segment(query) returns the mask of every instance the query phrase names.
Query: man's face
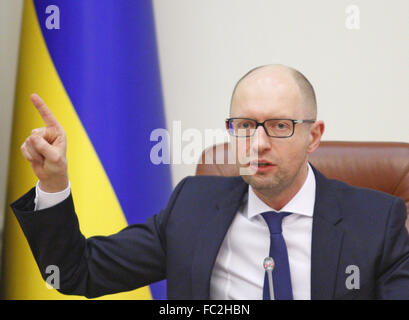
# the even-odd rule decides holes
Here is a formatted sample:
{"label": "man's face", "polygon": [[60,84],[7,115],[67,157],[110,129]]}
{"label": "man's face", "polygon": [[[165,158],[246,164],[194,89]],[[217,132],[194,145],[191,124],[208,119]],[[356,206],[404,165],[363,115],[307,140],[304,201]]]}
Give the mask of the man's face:
{"label": "man's face", "polygon": [[[242,137],[233,137],[232,142],[236,150],[237,164],[240,168],[243,179],[256,190],[278,193],[288,188],[301,179],[301,171],[307,160],[307,151],[310,140],[310,124],[297,124],[293,136],[286,138],[277,138],[269,137],[262,126],[258,127],[253,137],[248,138]],[[306,119],[306,114],[299,88],[289,74],[270,74],[266,72],[255,72],[239,84],[232,101],[231,117],[237,117],[250,118],[262,122],[267,119],[288,119],[301,120]],[[243,175],[246,170],[248,174]],[[267,165],[260,164],[265,162]]]}

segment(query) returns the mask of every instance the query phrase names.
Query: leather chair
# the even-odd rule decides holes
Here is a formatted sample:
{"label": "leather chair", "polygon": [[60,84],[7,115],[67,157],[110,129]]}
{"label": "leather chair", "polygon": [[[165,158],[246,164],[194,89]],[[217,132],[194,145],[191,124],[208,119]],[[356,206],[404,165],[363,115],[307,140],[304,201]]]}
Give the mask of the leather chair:
{"label": "leather chair", "polygon": [[[310,163],[327,177],[340,180],[353,185],[377,190],[388,193],[401,198],[405,201],[409,217],[409,143],[381,142],[356,142],[324,141],[309,157]],[[239,176],[238,171],[235,165],[228,163],[229,157],[229,143],[212,146],[204,150],[196,170],[196,175]],[[409,231],[409,218],[406,221],[406,225]]]}

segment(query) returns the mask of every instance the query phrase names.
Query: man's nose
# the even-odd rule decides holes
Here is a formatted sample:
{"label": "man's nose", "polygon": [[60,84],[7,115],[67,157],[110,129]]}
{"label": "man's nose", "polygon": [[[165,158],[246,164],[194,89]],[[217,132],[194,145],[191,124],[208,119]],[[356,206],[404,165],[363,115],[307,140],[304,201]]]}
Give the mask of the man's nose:
{"label": "man's nose", "polygon": [[271,137],[268,136],[263,126],[258,126],[255,133],[254,134],[252,142],[252,146],[251,146],[254,152],[261,153],[271,147]]}

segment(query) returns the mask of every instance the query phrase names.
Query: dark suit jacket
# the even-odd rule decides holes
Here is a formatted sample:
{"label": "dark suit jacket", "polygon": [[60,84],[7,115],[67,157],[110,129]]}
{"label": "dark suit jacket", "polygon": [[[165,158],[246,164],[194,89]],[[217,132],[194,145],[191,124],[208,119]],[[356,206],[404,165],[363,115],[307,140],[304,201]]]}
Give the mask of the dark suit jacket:
{"label": "dark suit jacket", "polygon": [[[43,277],[48,278],[45,272],[47,265],[57,265],[60,269],[60,291],[67,294],[74,294],[92,297],[134,289],[167,278],[167,299],[209,299],[210,277],[215,260],[224,237],[249,186],[239,177],[223,177],[204,176],[184,178],[176,187],[165,209],[149,218],[146,223],[132,225],[114,235],[107,237],[98,236],[85,239],[80,231],[71,196],[56,206],[33,213],[35,192],[34,188],[11,205],[26,236]],[[311,299],[409,299],[409,236],[405,227],[406,209],[403,200],[381,192],[353,187],[339,181],[327,179],[314,168],[316,179],[316,199],[313,218],[311,259]],[[359,289],[347,289],[346,279],[351,276],[347,271],[349,264],[359,267]]]}

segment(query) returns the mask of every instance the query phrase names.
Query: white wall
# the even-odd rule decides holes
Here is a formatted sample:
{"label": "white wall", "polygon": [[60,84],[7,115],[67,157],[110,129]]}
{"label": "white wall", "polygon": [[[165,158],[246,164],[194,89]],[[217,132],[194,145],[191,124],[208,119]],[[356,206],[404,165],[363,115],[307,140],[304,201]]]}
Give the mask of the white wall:
{"label": "white wall", "polygon": [[[223,128],[232,88],[239,77],[254,66],[272,63],[281,63],[297,68],[309,78],[316,90],[319,106],[319,118],[326,122],[325,140],[409,141],[409,0],[338,0],[334,1],[320,0],[154,0],[158,41],[168,127],[176,120],[182,120],[182,128]],[[345,13],[348,5],[357,5],[360,12],[360,30],[347,30],[346,19],[352,15]],[[184,176],[194,173],[195,165],[173,165],[173,179],[175,184]]]}
{"label": "white wall", "polygon": [[[296,67],[309,78],[315,87],[319,104],[319,118],[325,120],[327,127],[324,139],[328,140],[409,141],[409,19],[409,0],[332,0],[153,0],[154,5],[167,120],[167,124],[170,129],[173,121],[182,120],[182,129],[197,128],[202,131],[206,128],[224,128],[224,120],[228,115],[228,108],[231,91],[238,78],[254,66],[271,63],[280,63]],[[0,0],[0,109],[0,208],[4,208],[5,189],[12,108],[22,0]],[[345,25],[347,15],[345,11],[350,4],[357,5],[360,10],[360,30],[348,30]],[[174,185],[186,175],[194,174],[195,166],[179,164],[172,167]]]}
{"label": "white wall", "polygon": [[22,7],[22,0],[0,0],[0,241],[1,241],[5,202],[7,178],[7,169],[8,163],[12,116],[12,110],[14,98],[18,54]]}

